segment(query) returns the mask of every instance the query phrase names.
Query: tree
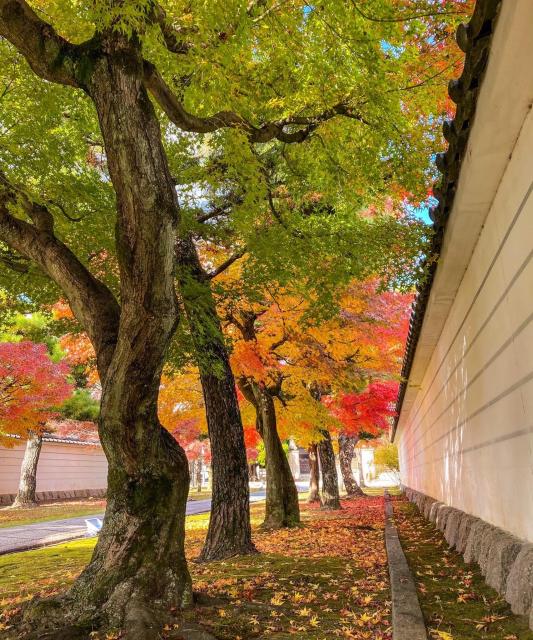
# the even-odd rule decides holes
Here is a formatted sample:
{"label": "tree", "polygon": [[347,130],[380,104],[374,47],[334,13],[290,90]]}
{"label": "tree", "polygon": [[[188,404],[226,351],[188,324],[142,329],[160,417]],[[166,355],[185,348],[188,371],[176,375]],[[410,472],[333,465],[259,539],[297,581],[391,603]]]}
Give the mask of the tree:
{"label": "tree", "polygon": [[339,451],[339,458],[341,473],[348,498],[356,496],[357,498],[365,495],[360,487],[355,480],[352,470],[352,461],[356,445],[359,439],[359,436],[348,436],[341,432],[338,437]]}
{"label": "tree", "polygon": [[319,502],[320,498],[319,493],[319,473],[318,450],[318,446],[315,442],[309,445],[308,450],[310,469],[309,491],[308,502],[310,503]]}
{"label": "tree", "polygon": [[[416,181],[424,182],[430,147],[436,145],[438,118],[419,118],[433,106],[427,73],[429,43],[448,33],[451,21],[428,0],[428,13],[435,18],[405,16],[405,4],[398,4],[399,21],[380,20],[381,2],[375,2],[378,19],[336,1],[308,11],[296,4],[265,6],[264,2],[217,6],[207,3],[188,11],[179,3],[160,5],[152,0],[101,0],[76,11],[59,0],[46,3],[46,13],[58,28],[44,22],[24,0],[0,0],[0,34],[3,59],[16,59],[17,91],[3,96],[5,106],[15,99],[14,113],[7,113],[8,124],[20,122],[1,151],[4,170],[0,196],[0,237],[7,247],[2,262],[17,272],[35,300],[54,288],[61,290],[94,347],[102,392],[99,434],[110,465],[107,515],[91,562],[72,587],[62,618],[87,621],[97,613],[103,625],[126,626],[129,637],[154,637],[167,609],[190,602],[190,582],[183,553],[183,523],[188,475],[185,453],[161,426],[157,414],[157,399],[163,363],[180,317],[174,279],[180,256],[176,256],[176,236],[184,237],[175,186],[201,134],[218,138],[244,171],[250,145],[299,146],[290,159],[296,167],[309,163],[311,176],[345,194],[379,192],[392,184],[415,190]],[[353,172],[339,185],[338,171],[323,170],[340,164],[365,167],[360,180]],[[160,123],[194,135],[162,137]],[[35,111],[44,117],[37,137],[33,128]],[[286,75],[286,69],[301,69],[294,78]],[[2,64],[2,74],[10,74],[13,65]],[[42,272],[56,284],[43,285]],[[416,92],[409,81],[419,74]],[[100,257],[107,251],[109,260],[104,266]],[[403,29],[404,20],[414,27]]]}
{"label": "tree", "polygon": [[379,470],[390,473],[394,479],[399,485],[400,476],[399,472],[400,468],[399,463],[398,450],[396,445],[392,443],[383,443],[376,447],[374,454],[374,463]]}
{"label": "tree", "polygon": [[0,344],[0,439],[6,446],[14,446],[13,435],[28,439],[21,469],[19,488],[13,507],[32,507],[36,501],[36,471],[42,443],[42,434],[49,419],[56,415],[58,406],[71,395],[72,387],[67,381],[68,367],[64,362],[55,363],[50,359],[46,345],[24,341],[16,343],[5,342]]}
{"label": "tree", "polygon": [[201,555],[202,560],[220,559],[256,551],[252,542],[249,509],[249,482],[244,435],[234,379],[215,303],[210,286],[208,273],[202,266],[191,238],[188,236],[181,241],[181,252],[179,261],[180,285],[185,311],[191,334],[200,376],[209,437],[212,445],[212,490],[211,509],[208,531]]}
{"label": "tree", "polygon": [[320,431],[322,438],[318,443],[318,452],[320,461],[322,476],[322,491],[320,495],[320,499],[321,507],[325,509],[341,509],[340,501],[337,470],[336,472],[335,456],[330,432],[326,428]]}

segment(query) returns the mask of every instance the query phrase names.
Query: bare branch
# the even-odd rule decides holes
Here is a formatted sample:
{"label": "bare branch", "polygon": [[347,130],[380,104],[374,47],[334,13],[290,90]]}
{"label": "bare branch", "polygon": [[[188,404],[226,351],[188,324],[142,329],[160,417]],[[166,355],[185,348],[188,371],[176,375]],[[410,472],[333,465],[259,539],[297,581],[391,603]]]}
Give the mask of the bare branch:
{"label": "bare branch", "polygon": [[158,3],[154,7],[154,20],[159,26],[166,47],[171,53],[180,54],[186,54],[193,45],[186,41],[186,37],[191,34],[196,32],[196,29],[192,28],[175,27],[168,22],[167,16],[165,11]]}
{"label": "bare branch", "polygon": [[244,199],[241,197],[236,197],[234,200],[225,202],[221,205],[212,209],[211,210],[197,216],[196,221],[200,223],[204,223],[210,220],[219,216],[230,214],[233,206],[236,206],[242,203]]}
{"label": "bare branch", "polygon": [[80,86],[76,78],[75,67],[80,58],[81,46],[72,44],[59,35],[51,25],[41,19],[24,0],[0,0],[0,35],[4,37],[23,55],[34,72],[39,76],[52,82],[76,87]]}
{"label": "bare branch", "polygon": [[225,261],[222,263],[215,269],[208,274],[208,278],[212,279],[219,275],[225,271],[235,262],[241,258],[246,254],[246,248],[242,248],[236,252]]}

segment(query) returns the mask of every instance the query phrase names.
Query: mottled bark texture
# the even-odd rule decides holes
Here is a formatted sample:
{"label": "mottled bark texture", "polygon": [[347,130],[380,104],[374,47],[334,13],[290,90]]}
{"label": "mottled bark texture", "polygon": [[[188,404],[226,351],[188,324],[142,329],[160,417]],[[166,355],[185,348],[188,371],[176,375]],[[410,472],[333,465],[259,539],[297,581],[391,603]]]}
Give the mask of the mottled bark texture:
{"label": "mottled bark texture", "polygon": [[322,490],[320,498],[322,509],[339,509],[341,508],[334,450],[333,449],[331,436],[328,430],[321,429],[320,433],[323,439],[318,444],[318,450],[322,475]]}
{"label": "mottled bark texture", "polygon": [[19,486],[17,495],[12,505],[13,508],[25,508],[35,506],[36,502],[36,477],[39,458],[42,446],[42,436],[39,434],[30,434],[26,443],[25,451],[21,467]]}
{"label": "mottled bark texture", "polygon": [[[80,47],[66,43],[21,0],[0,0],[0,32],[25,55],[34,71],[48,80],[81,87],[94,103],[104,141],[109,172],[117,199],[116,244],[120,278],[120,307],[112,294],[54,234],[54,216],[42,205],[34,203],[22,191],[11,187],[4,177],[0,180],[0,239],[35,263],[60,286],[95,348],[102,389],[99,436],[108,461],[107,513],[91,561],[63,598],[33,603],[27,610],[24,623],[40,629],[36,637],[44,637],[43,625],[56,631],[72,625],[89,629],[99,626],[123,628],[127,640],[159,638],[159,631],[172,610],[191,603],[192,590],[184,552],[184,521],[189,479],[187,460],[181,447],[162,427],[157,417],[157,399],[166,351],[178,321],[178,306],[174,287],[175,267],[175,241],[179,212],[175,189],[162,144],[159,122],[145,88],[140,44],[115,32],[100,34]],[[30,221],[14,215],[13,208],[22,208]]]}
{"label": "mottled bark texture", "polygon": [[212,497],[210,518],[207,536],[200,557],[204,561],[224,558],[254,552],[255,548],[252,542],[249,509],[249,483],[244,434],[236,392],[235,382],[208,278],[201,266],[192,240],[188,237],[177,242],[177,248],[181,295],[194,343],[201,380],[212,455]]}
{"label": "mottled bark texture", "polygon": [[352,462],[356,445],[359,439],[357,436],[347,436],[342,434],[338,436],[339,450],[339,456],[340,468],[344,484],[348,497],[363,496],[365,495],[357,483],[353,474],[352,467]]}
{"label": "mottled bark texture", "polygon": [[196,477],[196,483],[197,491],[201,493],[202,487],[202,478],[203,462],[201,457],[197,460]]}
{"label": "mottled bark texture", "polygon": [[319,472],[318,449],[317,444],[311,444],[308,449],[310,472],[308,503],[320,502],[319,489]]}
{"label": "mottled bark texture", "polygon": [[264,442],[266,463],[266,498],[264,528],[278,528],[296,526],[300,521],[300,517],[297,487],[285,452],[277,430],[277,421],[274,400],[272,396],[264,385],[251,380],[240,380],[239,385],[245,396],[254,405],[256,412],[256,427]]}

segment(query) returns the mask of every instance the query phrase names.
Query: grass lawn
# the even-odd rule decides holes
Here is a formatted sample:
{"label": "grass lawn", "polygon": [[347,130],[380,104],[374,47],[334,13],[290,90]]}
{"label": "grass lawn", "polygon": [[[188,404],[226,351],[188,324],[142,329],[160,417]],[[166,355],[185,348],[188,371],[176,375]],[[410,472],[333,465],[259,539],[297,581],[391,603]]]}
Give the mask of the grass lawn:
{"label": "grass lawn", "polygon": [[533,640],[533,632],[529,630],[528,621],[525,617],[513,615],[508,604],[492,589],[486,585],[477,564],[466,565],[459,554],[449,548],[441,532],[422,516],[415,505],[402,499],[394,502],[395,518],[404,550],[417,584],[419,599],[431,638],[443,640]]}
{"label": "grass lawn", "polygon": [[30,509],[20,509],[0,508],[0,528],[29,524],[54,520],[98,514],[105,512],[106,501],[101,499],[78,499],[72,500],[46,503]]}
{"label": "grass lawn", "polygon": [[[264,515],[264,503],[256,504],[251,507],[255,542],[260,554],[204,564],[189,563],[199,603],[185,614],[187,620],[203,627],[221,640],[246,640],[256,638],[323,640],[333,638],[380,640],[391,640],[388,575],[383,538],[383,500],[380,496],[344,502],[343,511],[327,512],[302,504],[303,525],[297,529],[268,532],[257,529]],[[7,638],[17,638],[17,631],[9,626],[21,602],[34,595],[54,594],[68,586],[90,558],[94,540],[81,540],[48,548],[0,557],[1,622]],[[191,560],[198,555],[206,532],[208,513],[187,517],[187,555]],[[178,638],[172,624],[163,637]]]}
{"label": "grass lawn", "polygon": [[188,501],[194,501],[199,500],[210,499],[212,494],[210,489],[203,489],[199,492],[196,488],[191,488],[188,495]]}
{"label": "grass lawn", "polygon": [[[99,514],[105,512],[106,501],[102,499],[77,499],[44,503],[34,508],[26,509],[20,509],[0,508],[0,528],[29,524],[40,522]],[[203,500],[211,497],[211,490],[205,490],[199,491],[192,489],[189,494],[188,499],[190,501]]]}

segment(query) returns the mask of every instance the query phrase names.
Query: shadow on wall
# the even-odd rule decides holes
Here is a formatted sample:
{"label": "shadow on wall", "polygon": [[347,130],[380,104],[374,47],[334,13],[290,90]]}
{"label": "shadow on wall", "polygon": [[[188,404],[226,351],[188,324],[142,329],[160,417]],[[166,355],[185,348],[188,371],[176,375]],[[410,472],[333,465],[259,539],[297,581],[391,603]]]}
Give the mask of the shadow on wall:
{"label": "shadow on wall", "polygon": [[[468,428],[467,416],[468,406],[468,369],[465,356],[468,349],[467,336],[463,335],[460,355],[451,362],[446,372],[445,395],[445,409],[443,417],[446,436],[444,440],[444,448],[442,461],[443,467],[440,490],[437,494],[442,496],[443,502],[456,505],[465,509],[463,477],[464,462],[462,454],[465,428]],[[448,405],[451,405],[451,414],[448,419]],[[460,390],[453,398],[456,389]],[[436,492],[427,492],[434,496]],[[451,368],[452,374],[448,373]]]}

